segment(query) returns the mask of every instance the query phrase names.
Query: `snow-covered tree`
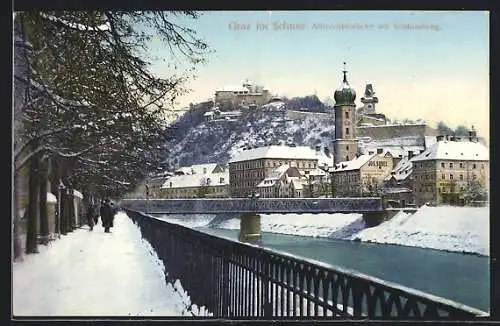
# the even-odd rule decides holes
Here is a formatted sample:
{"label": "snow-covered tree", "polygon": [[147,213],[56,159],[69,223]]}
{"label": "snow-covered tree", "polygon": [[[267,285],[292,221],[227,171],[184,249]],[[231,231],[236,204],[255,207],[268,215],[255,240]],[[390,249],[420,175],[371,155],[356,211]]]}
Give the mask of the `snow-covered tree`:
{"label": "snow-covered tree", "polygon": [[[195,19],[199,16],[194,12],[154,12],[104,11],[38,12],[20,12],[15,17],[19,33],[30,42],[32,50],[22,56],[27,69],[25,74],[16,74],[16,82],[24,84],[27,91],[22,109],[17,111],[22,118],[15,122],[17,127],[22,126],[22,135],[15,145],[15,172],[20,171],[28,162],[34,179],[30,192],[36,190],[38,166],[51,158],[55,160],[54,165],[53,181],[62,180],[70,196],[73,188],[87,190],[102,196],[119,196],[131,189],[147,174],[158,169],[163,148],[166,111],[172,110],[177,97],[187,91],[186,84],[193,76],[194,68],[203,61],[208,46],[197,37],[195,31],[178,24],[178,18],[185,15]],[[159,37],[163,44],[171,50],[170,60],[173,65],[186,60],[190,66],[185,72],[173,67],[171,76],[159,77],[150,71],[151,58],[147,54],[148,46],[153,37]],[[34,221],[36,196],[32,193],[29,207],[30,219]],[[61,223],[64,232],[71,224],[63,217]],[[36,251],[31,238],[29,251]],[[28,233],[37,235],[31,228]]]}

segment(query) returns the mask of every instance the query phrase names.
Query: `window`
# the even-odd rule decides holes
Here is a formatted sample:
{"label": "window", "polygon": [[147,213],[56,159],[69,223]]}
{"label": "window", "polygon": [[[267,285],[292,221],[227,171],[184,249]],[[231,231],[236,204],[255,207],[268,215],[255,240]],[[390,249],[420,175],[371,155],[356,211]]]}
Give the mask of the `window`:
{"label": "window", "polygon": [[453,163],[449,163],[449,168],[453,168]]}
{"label": "window", "polygon": [[473,180],[476,180],[477,177],[474,173],[473,178]]}
{"label": "window", "polygon": [[463,180],[464,179],[462,174],[460,174],[459,178],[462,182]]}
{"label": "window", "polygon": [[349,113],[347,110],[345,113],[345,118],[348,119],[349,119]]}
{"label": "window", "polygon": [[484,164],[481,164],[481,168],[484,169]]}
{"label": "window", "polygon": [[460,169],[461,168],[463,168],[463,164],[461,161],[459,164]]}
{"label": "window", "polygon": [[445,180],[445,174],[442,174],[442,180]]}
{"label": "window", "polygon": [[346,151],[349,151],[349,145],[346,145]]}
{"label": "window", "polygon": [[441,164],[442,169],[443,168],[445,168],[445,164],[443,161]]}
{"label": "window", "polygon": [[450,174],[450,180],[453,180],[453,174]]}
{"label": "window", "polygon": [[476,169],[476,164],[474,163],[472,167],[474,169]]}
{"label": "window", "polygon": [[349,156],[346,156],[346,161],[349,161]]}
{"label": "window", "polygon": [[349,128],[346,128],[346,135],[349,135]]}

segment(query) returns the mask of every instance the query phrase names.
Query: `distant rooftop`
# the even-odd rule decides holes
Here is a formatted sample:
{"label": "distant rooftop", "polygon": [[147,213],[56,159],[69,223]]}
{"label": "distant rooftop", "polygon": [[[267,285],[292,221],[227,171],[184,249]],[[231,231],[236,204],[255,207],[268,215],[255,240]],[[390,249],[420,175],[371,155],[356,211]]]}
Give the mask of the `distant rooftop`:
{"label": "distant rooftop", "polygon": [[489,152],[488,148],[479,142],[463,141],[457,141],[441,140],[443,141],[438,141],[419,155],[413,158],[412,161],[441,160],[468,160],[485,161],[489,160]]}
{"label": "distant rooftop", "polygon": [[230,161],[230,163],[252,160],[267,158],[280,159],[303,159],[318,160],[319,158],[316,151],[306,146],[295,146],[297,147],[283,146],[272,145],[270,146],[260,147],[242,151],[234,156]]}

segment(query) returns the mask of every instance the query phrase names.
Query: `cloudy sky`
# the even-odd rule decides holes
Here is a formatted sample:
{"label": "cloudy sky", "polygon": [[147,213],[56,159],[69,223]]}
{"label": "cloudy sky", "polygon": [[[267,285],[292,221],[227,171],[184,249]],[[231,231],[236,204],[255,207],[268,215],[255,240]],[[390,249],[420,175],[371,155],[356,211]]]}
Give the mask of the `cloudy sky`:
{"label": "cloudy sky", "polygon": [[[182,20],[183,24],[196,30],[215,52],[208,56],[208,63],[198,69],[197,78],[189,84],[193,91],[179,100],[179,107],[214,97],[214,89],[228,85],[238,85],[247,78],[270,89],[273,94],[290,97],[316,94],[322,100],[332,96],[341,81],[343,62],[347,62],[348,80],[358,93],[356,103],[361,106],[360,100],[366,83],[372,83],[379,100],[377,110],[394,119],[413,119],[422,118],[432,125],[442,120],[452,127],[462,124],[469,126],[474,125],[481,135],[488,137],[489,131],[489,16],[487,12],[473,11],[433,12],[417,11],[220,11],[206,12],[197,20]],[[169,75],[169,68],[161,60],[152,65],[157,73]],[[153,53],[162,57],[168,51],[157,42],[153,46]]]}

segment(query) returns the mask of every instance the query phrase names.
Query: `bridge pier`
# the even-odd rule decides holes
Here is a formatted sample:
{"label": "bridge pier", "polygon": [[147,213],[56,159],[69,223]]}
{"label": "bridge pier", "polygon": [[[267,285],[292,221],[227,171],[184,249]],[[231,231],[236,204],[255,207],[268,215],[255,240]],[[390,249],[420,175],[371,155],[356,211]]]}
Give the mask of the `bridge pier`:
{"label": "bridge pier", "polygon": [[396,215],[399,211],[400,210],[389,210],[385,210],[380,212],[373,212],[363,213],[363,219],[368,227],[372,227],[376,226],[385,221],[390,219]]}
{"label": "bridge pier", "polygon": [[259,244],[261,240],[261,217],[259,214],[251,213],[245,213],[241,215],[240,225],[240,229],[239,240],[242,242],[247,242],[257,244]]}

